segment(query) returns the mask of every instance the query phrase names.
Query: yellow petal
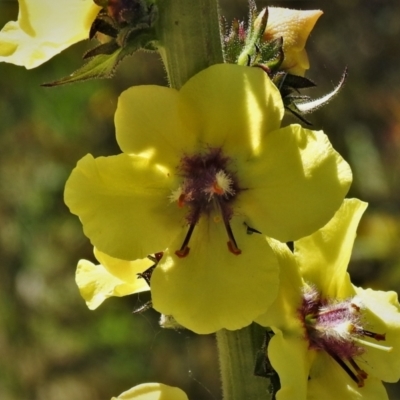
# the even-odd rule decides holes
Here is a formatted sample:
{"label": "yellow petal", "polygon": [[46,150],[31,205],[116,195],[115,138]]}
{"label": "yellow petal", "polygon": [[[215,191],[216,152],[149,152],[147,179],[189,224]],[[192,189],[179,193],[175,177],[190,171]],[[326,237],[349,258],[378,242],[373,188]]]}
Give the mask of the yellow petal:
{"label": "yellow petal", "polygon": [[357,199],[348,199],[343,202],[341,207],[334,216],[331,221],[318,231],[307,237],[301,239],[295,242],[295,253],[302,275],[305,280],[314,284],[321,293],[323,297],[335,299],[344,299],[354,294],[350,281],[347,275],[347,268],[349,263],[358,225],[363,213],[367,207],[367,204]]}
{"label": "yellow petal", "polygon": [[[377,344],[384,346],[392,347],[391,351],[387,352],[371,347],[365,346],[366,352],[361,356],[365,363],[361,366],[368,374],[387,382],[397,382],[400,378],[400,308],[397,293],[390,291],[389,292],[377,291],[370,289],[355,288],[361,303],[364,306],[363,313],[366,323],[364,328],[379,334],[386,334],[385,341],[381,341]],[[374,339],[364,339],[373,343],[377,343]]]}
{"label": "yellow petal", "polygon": [[143,279],[137,279],[137,274],[141,273],[152,266],[155,263],[148,258],[139,259],[132,261],[121,260],[111,257],[95,248],[94,251],[95,256],[100,263],[109,273],[123,281],[129,284],[134,285],[138,285],[138,287],[142,287]]}
{"label": "yellow petal", "polygon": [[[118,143],[122,151],[127,154],[148,153],[161,164],[175,168],[178,164],[183,154],[192,153],[197,139],[194,135],[196,128],[193,124],[197,121],[196,116],[191,114],[181,118],[181,112],[190,113],[190,109],[179,110],[179,92],[170,88],[149,85],[132,87],[122,93],[119,98],[115,116],[116,134]],[[185,119],[189,124],[184,124]]]}
{"label": "yellow petal", "polygon": [[115,258],[127,260],[134,260],[158,252],[163,251],[181,230],[184,222],[184,211],[170,202],[169,198],[172,188],[176,189],[169,171],[154,165],[147,159],[140,157],[131,157],[121,153],[119,156],[94,158],[90,154],[80,160],[66,183],[65,194],[65,201],[72,213],[79,216],[83,224],[85,234],[89,237],[95,247]]}
{"label": "yellow petal", "polygon": [[19,0],[19,11],[18,20],[9,22],[5,25],[0,33],[0,61],[21,65],[29,69],[36,67],[40,65],[73,44],[89,37],[89,30],[100,9],[92,0],[61,0],[57,1],[47,0]]}
{"label": "yellow petal", "polygon": [[[284,111],[280,93],[264,71],[257,68],[252,68],[229,64],[221,64],[210,67],[191,78],[180,90],[180,99],[183,105],[190,105],[196,113],[197,118],[201,123],[197,132],[195,132],[198,142],[203,145],[214,147],[222,147],[225,154],[234,159],[246,159],[250,156],[259,153],[263,138],[269,132],[279,128]],[[182,112],[182,118],[192,118],[190,113],[186,115]]]}
{"label": "yellow petal", "polygon": [[[279,375],[281,387],[276,396],[276,400],[307,400],[307,384],[311,362],[312,364],[313,355],[308,348],[308,344],[300,335],[284,337],[280,330],[275,330],[275,334],[270,341],[268,348],[268,353],[269,359],[273,367]],[[319,400],[326,400],[322,396]]]}
{"label": "yellow petal", "polygon": [[235,206],[238,212],[243,212],[249,219],[249,224],[254,228],[269,236],[284,242],[295,240],[310,234],[326,224],[340,206],[350,186],[352,178],[350,167],[332,147],[326,135],[322,132],[311,131],[303,128],[298,125],[292,125],[270,133],[265,136],[264,150],[259,156],[239,165],[238,174],[240,185],[243,189],[239,194]]}
{"label": "yellow petal", "polygon": [[284,330],[285,334],[291,332],[297,334],[303,330],[302,324],[298,315],[298,310],[302,303],[302,291],[303,281],[293,253],[289,249],[286,244],[283,244],[275,240],[269,239],[268,241],[277,257],[279,264],[279,289],[277,297],[265,313],[256,318],[254,321],[263,326],[276,328]]}
{"label": "yellow petal", "polygon": [[154,308],[163,314],[172,315],[178,323],[195,332],[202,334],[214,332],[223,328],[233,330],[249,325],[255,318],[266,311],[277,295],[279,276],[278,264],[274,254],[264,237],[259,234],[248,235],[242,220],[234,218],[230,223],[238,246],[242,253],[238,255],[231,253],[227,246],[228,238],[222,221],[217,222],[209,218],[202,218],[196,226],[189,244],[190,252],[185,258],[178,258],[175,254],[175,250],[179,249],[183,241],[183,236],[173,242],[154,271],[152,277],[152,298]]}
{"label": "yellow petal", "polygon": [[[360,388],[357,385],[341,367],[337,363],[331,356],[324,352],[318,352],[317,356],[310,372],[310,377],[308,383],[308,395],[307,400],[360,400],[389,400],[386,391],[381,381],[370,375],[365,381],[365,386]],[[361,367],[364,369],[364,363]]]}
{"label": "yellow petal", "polygon": [[138,385],[124,392],[117,397],[114,397],[110,400],[188,400],[188,398],[184,392],[179,388],[166,385],[159,383],[147,383]]}
{"label": "yellow petal", "polygon": [[[147,283],[142,279],[137,279],[131,283],[128,283],[109,273],[103,265],[96,265],[86,260],[79,260],[76,273],[76,282],[81,294],[89,309],[93,310],[97,308],[103,301],[112,296],[116,296],[119,297],[148,290],[149,290]],[[146,268],[143,269],[137,272],[143,272]]]}
{"label": "yellow petal", "polygon": [[263,37],[265,41],[269,41],[283,37],[283,43],[284,59],[281,68],[292,74],[297,75],[304,76],[305,70],[309,69],[309,63],[307,54],[304,48],[309,35],[318,19],[324,13],[320,10],[294,10],[285,8],[273,7],[268,7],[268,21],[266,30]]}

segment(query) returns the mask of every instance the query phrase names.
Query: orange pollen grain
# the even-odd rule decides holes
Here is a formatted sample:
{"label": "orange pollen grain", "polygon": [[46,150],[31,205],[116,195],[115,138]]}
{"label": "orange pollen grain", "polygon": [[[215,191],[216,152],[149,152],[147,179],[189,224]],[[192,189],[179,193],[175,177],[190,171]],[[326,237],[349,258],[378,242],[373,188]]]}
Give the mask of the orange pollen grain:
{"label": "orange pollen grain", "polygon": [[179,208],[183,208],[185,204],[186,197],[185,194],[181,194],[178,199],[177,201],[178,205]]}

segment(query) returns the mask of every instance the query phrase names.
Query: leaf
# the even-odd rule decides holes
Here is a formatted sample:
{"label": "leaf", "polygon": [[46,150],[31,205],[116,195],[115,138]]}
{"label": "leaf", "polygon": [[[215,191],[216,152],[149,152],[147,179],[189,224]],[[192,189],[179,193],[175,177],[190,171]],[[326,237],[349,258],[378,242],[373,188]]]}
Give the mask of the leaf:
{"label": "leaf", "polygon": [[96,56],[92,58],[85,64],[70,75],[68,76],[52,82],[43,84],[40,86],[48,87],[52,87],[75,82],[84,81],[89,79],[98,78],[108,78],[112,77],[115,71],[116,66],[121,60],[120,54],[122,50],[120,47],[115,52],[110,55],[106,54],[101,54]]}
{"label": "leaf", "polygon": [[110,54],[95,54],[98,52],[107,51],[111,52],[116,43],[111,42],[105,46],[101,45],[89,51],[86,56],[90,55],[92,56],[87,63],[68,76],[52,82],[43,84],[40,86],[51,87],[92,79],[111,78],[114,74],[116,68],[123,58],[134,53],[139,50],[143,49],[152,51],[157,50],[155,43],[155,34],[153,30],[145,29],[128,30],[124,38],[123,47],[118,47]]}

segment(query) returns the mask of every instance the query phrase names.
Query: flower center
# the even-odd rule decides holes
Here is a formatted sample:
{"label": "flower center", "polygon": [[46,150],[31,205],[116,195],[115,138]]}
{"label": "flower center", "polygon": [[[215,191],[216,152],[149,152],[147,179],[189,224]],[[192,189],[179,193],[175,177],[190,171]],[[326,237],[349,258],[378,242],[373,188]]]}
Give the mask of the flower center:
{"label": "flower center", "polygon": [[365,345],[385,351],[391,351],[392,348],[379,345],[362,339],[364,337],[368,337],[377,341],[381,341],[385,340],[385,334],[379,334],[363,329],[363,308],[357,296],[342,301],[338,301],[333,299],[325,300],[321,298],[320,294],[315,287],[306,285],[303,290],[303,301],[299,311],[300,316],[304,325],[309,343],[309,347],[318,351],[326,351],[344,370],[350,377],[360,387],[364,386],[364,381],[368,376],[366,372],[361,369],[355,361],[354,357],[359,356],[366,351]]}
{"label": "flower center", "polygon": [[233,214],[232,203],[240,190],[238,184],[236,176],[229,168],[230,158],[223,156],[221,148],[209,148],[203,153],[190,156],[184,155],[178,168],[178,173],[183,179],[182,184],[170,195],[170,200],[177,203],[178,207],[186,207],[188,211],[186,218],[189,225],[188,231],[180,249],[174,253],[180,257],[184,257],[188,255],[190,249],[188,246],[191,236],[197,223],[202,215],[209,215],[216,210],[220,213],[228,236],[228,248],[233,254],[237,255],[241,254],[235,239],[229,222]]}

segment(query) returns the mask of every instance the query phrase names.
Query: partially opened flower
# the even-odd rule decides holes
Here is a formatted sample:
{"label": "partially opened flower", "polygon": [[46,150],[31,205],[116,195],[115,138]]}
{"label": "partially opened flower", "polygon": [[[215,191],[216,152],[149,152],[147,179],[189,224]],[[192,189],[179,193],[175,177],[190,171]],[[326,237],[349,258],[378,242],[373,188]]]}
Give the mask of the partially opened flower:
{"label": "partially opened flower", "polygon": [[76,282],[82,296],[86,302],[89,309],[94,310],[105,300],[110,297],[115,296],[119,297],[149,290],[149,286],[144,279],[139,279],[137,275],[142,273],[152,266],[153,262],[148,258],[140,259],[133,261],[126,261],[113,258],[95,249],[94,253],[100,264],[94,264],[87,260],[79,260],[76,273]]}
{"label": "partially opened flower", "polygon": [[174,387],[159,383],[144,383],[136,386],[122,393],[118,397],[114,397],[110,400],[188,400],[187,396],[180,388]]}
{"label": "partially opened flower", "polygon": [[[212,66],[190,79],[180,91],[158,86],[141,86],[128,89],[120,97],[115,118],[118,142],[124,153],[117,156],[94,158],[89,154],[82,159],[72,173],[66,185],[65,200],[71,211],[80,217],[86,234],[97,248],[116,258],[132,260],[163,251],[163,256],[153,274],[151,281],[153,307],[163,314],[171,315],[182,325],[199,333],[213,332],[222,328],[237,329],[247,325],[266,310],[276,295],[278,284],[278,265],[274,254],[263,235],[272,236],[282,241],[295,240],[314,231],[327,222],[341,204],[351,182],[351,172],[346,162],[334,151],[325,135],[294,125],[279,129],[284,110],[279,92],[262,70],[225,64]],[[263,302],[266,284],[269,288],[267,303]]]}
{"label": "partially opened flower", "polygon": [[42,64],[71,45],[89,37],[89,30],[100,9],[92,0],[19,0],[19,9],[18,20],[8,22],[0,32],[0,61],[12,63],[18,65],[24,66],[28,69],[34,68]]}
{"label": "partially opened flower", "polygon": [[346,200],[332,220],[321,230],[296,242],[294,256],[285,245],[275,243],[275,250],[280,253],[281,271],[281,281],[280,292],[276,301],[265,315],[257,319],[260,324],[271,327],[275,333],[269,344],[268,355],[272,365],[279,375],[281,387],[277,394],[277,400],[326,400],[387,399],[386,391],[381,381],[394,382],[400,378],[400,307],[396,293],[361,289],[352,285],[347,270],[358,223],[367,205],[357,199]]}
{"label": "partially opened flower", "polygon": [[284,59],[281,68],[294,75],[304,76],[306,70],[310,67],[305,45],[309,35],[318,19],[324,13],[320,10],[295,10],[277,7],[268,7],[268,19],[267,26],[263,38],[266,42],[283,37],[283,45]]}

